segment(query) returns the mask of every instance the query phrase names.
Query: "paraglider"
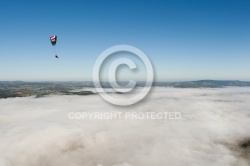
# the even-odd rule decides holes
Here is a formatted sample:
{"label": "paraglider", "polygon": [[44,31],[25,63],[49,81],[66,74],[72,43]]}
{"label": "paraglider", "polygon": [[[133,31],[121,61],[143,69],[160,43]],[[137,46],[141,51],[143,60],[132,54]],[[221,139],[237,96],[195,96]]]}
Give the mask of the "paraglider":
{"label": "paraglider", "polygon": [[55,48],[55,58],[59,59],[59,56],[58,58],[56,50],[57,36],[56,35],[52,35],[51,37],[50,35],[50,39],[52,46],[56,47]]}
{"label": "paraglider", "polygon": [[57,41],[57,36],[53,35],[54,36],[50,36],[50,39],[52,46],[55,46]]}

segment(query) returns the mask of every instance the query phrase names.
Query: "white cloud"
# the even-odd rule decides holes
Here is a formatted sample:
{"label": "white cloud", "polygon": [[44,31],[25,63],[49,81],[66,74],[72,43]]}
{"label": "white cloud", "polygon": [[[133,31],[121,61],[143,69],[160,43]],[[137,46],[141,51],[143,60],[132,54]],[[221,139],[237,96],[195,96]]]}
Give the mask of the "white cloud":
{"label": "white cloud", "polygon": [[[117,107],[103,101],[98,95],[80,96],[52,96],[36,99],[33,97],[0,99],[0,166],[53,166],[57,165],[64,166],[145,166],[168,165],[178,166],[189,165],[217,166],[226,165],[248,165],[247,161],[239,156],[230,146],[236,146],[239,141],[250,138],[250,109],[249,105],[250,99],[250,88],[199,89],[188,89],[160,88],[158,87],[153,89],[147,98],[141,102],[135,105],[127,107]],[[121,111],[147,112],[151,111],[162,112],[179,112],[183,115],[181,120],[90,120],[92,119],[71,120],[67,117],[69,112],[116,112]]]}

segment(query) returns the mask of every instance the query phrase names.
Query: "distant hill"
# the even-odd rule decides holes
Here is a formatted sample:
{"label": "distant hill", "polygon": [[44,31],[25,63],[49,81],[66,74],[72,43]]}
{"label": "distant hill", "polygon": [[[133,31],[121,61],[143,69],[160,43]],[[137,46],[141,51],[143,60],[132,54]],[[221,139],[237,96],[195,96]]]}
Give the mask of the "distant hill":
{"label": "distant hill", "polygon": [[[56,95],[60,94],[61,95],[84,95],[93,94],[93,92],[87,91],[81,92],[79,93],[71,91],[77,89],[82,89],[88,87],[94,87],[94,83],[90,81],[80,82],[69,82],[71,81],[63,82],[34,82],[12,81],[0,81],[0,98],[19,97],[31,96],[33,95],[37,97],[37,98],[52,94]],[[214,80],[201,80],[197,81],[174,82],[153,82],[153,86],[167,87],[184,88],[219,88],[232,86],[237,87],[250,87],[250,82],[242,81],[230,81],[226,80],[222,81]],[[109,82],[101,82],[101,86],[104,88],[110,88],[112,87]],[[141,87],[145,86],[145,82],[139,81],[136,85],[137,87]],[[121,87],[125,87],[129,82],[117,82]]]}
{"label": "distant hill", "polygon": [[245,87],[250,86],[250,82],[245,81],[241,81],[235,80],[236,81],[224,80],[197,80],[199,81],[194,81],[176,82],[156,82],[152,85],[157,86],[165,86],[169,87],[184,88],[219,88],[232,86],[241,87]]}

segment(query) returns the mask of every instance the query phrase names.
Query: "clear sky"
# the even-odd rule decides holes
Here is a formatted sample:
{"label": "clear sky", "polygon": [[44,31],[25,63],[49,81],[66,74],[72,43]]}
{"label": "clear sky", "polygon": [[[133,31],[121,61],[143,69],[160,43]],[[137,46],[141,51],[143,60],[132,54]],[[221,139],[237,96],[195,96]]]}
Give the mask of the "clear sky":
{"label": "clear sky", "polygon": [[[80,80],[92,80],[92,71],[95,61],[102,51],[114,45],[121,44],[126,44],[134,46],[144,51],[148,55],[154,66],[157,81],[195,80],[204,79],[211,79],[250,80],[250,0],[244,0],[150,0],[98,0],[81,1],[77,0],[39,0],[35,1],[21,0],[1,0],[0,5],[0,80],[47,81]],[[49,40],[49,36],[54,34],[58,36],[57,50],[60,60],[54,58],[54,50]]]}

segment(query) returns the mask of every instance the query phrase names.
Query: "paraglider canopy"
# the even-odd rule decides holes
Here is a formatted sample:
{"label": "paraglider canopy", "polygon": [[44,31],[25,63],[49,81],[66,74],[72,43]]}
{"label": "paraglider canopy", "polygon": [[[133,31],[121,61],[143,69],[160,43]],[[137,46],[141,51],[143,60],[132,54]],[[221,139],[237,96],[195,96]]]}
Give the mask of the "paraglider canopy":
{"label": "paraglider canopy", "polygon": [[51,36],[50,35],[50,39],[52,46],[55,46],[57,41],[57,36],[55,35]]}

